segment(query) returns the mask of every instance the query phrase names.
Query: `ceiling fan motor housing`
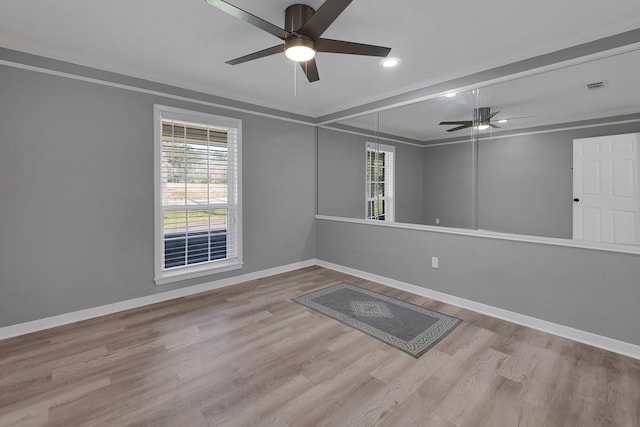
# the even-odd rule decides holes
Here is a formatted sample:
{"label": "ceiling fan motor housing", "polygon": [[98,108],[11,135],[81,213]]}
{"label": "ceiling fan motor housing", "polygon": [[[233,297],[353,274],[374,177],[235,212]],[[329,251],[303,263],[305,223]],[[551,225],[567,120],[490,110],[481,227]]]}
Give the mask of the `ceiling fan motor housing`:
{"label": "ceiling fan motor housing", "polygon": [[285,30],[291,33],[296,33],[302,26],[315,12],[313,8],[307,5],[301,4],[295,4],[286,8],[285,13]]}
{"label": "ceiling fan motor housing", "polygon": [[490,119],[489,117],[490,115],[490,107],[481,107],[474,109],[474,124],[488,124]]}
{"label": "ceiling fan motor housing", "polygon": [[[285,54],[291,59],[297,62],[303,62],[314,57],[316,51],[315,42],[312,37],[298,32],[299,30],[316,11],[309,6],[301,4],[295,4],[288,7],[285,11],[285,30],[292,34],[292,36],[284,40],[284,44]],[[301,48],[306,48],[306,50],[296,50]]]}

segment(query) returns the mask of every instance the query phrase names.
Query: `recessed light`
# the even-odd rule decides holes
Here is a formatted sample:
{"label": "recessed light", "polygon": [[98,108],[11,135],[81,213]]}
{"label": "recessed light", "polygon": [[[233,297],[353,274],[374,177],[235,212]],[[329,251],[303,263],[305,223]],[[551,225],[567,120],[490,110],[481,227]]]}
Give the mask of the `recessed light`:
{"label": "recessed light", "polygon": [[499,123],[504,124],[502,123],[506,123],[509,121],[506,119],[501,119],[497,121]]}
{"label": "recessed light", "polygon": [[443,96],[448,97],[450,97],[448,98],[454,97],[458,94],[455,92],[450,92],[452,93],[448,93]]}
{"label": "recessed light", "polygon": [[396,67],[401,62],[399,58],[391,57],[393,58],[386,58],[379,63],[383,66],[383,67],[388,68]]}

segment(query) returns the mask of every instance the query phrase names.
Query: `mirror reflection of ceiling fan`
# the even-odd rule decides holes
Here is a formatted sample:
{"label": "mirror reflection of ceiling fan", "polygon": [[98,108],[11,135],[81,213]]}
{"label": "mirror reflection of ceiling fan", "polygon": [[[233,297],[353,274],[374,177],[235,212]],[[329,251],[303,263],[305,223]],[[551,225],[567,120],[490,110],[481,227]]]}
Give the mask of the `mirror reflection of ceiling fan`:
{"label": "mirror reflection of ceiling fan", "polygon": [[320,37],[353,0],[327,0],[316,10],[307,5],[301,4],[294,4],[286,8],[284,29],[270,23],[223,0],[205,0],[211,5],[223,11],[281,39],[284,43],[227,61],[231,66],[268,56],[284,52],[289,59],[299,63],[309,82],[319,81],[319,76],[315,58],[316,52],[322,52],[384,57],[388,55],[391,48],[338,40],[326,39]]}
{"label": "mirror reflection of ceiling fan", "polygon": [[[490,128],[499,128],[501,127],[492,122],[493,118],[501,112],[498,111],[491,113],[490,107],[481,107],[473,109],[473,120],[459,121],[443,121],[438,124],[441,125],[458,125],[455,127],[447,130],[447,132],[452,132],[468,128],[473,128],[479,130],[484,130]],[[529,118],[534,116],[523,116],[519,117],[503,118],[499,120],[495,120],[499,123],[505,123],[509,120]]]}

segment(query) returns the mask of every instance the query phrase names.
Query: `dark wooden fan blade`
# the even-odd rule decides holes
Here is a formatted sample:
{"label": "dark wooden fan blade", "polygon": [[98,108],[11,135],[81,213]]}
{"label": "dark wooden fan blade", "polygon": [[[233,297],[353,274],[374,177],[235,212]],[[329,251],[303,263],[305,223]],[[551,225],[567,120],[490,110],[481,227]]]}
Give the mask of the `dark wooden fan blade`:
{"label": "dark wooden fan blade", "polygon": [[473,121],[443,121],[438,124],[440,125],[460,125],[471,126],[473,123]]}
{"label": "dark wooden fan blade", "polygon": [[315,58],[305,62],[300,62],[300,65],[307,78],[307,80],[311,83],[319,80],[319,76],[316,62]]}
{"label": "dark wooden fan blade", "polygon": [[532,118],[536,116],[530,115],[528,116],[510,117],[503,118],[503,120],[515,120],[517,119]]}
{"label": "dark wooden fan blade", "polygon": [[487,120],[489,120],[498,114],[499,114],[499,111],[498,111],[491,113],[487,118]]}
{"label": "dark wooden fan blade", "polygon": [[298,32],[314,39],[318,39],[353,0],[326,0],[319,8],[300,28]]}
{"label": "dark wooden fan blade", "polygon": [[490,126],[493,128],[501,128],[501,127],[496,125],[492,123],[489,123],[489,127]]}
{"label": "dark wooden fan blade", "polygon": [[253,60],[272,55],[284,52],[284,45],[278,45],[259,51],[240,57],[227,61],[225,62],[231,65],[235,65]]}
{"label": "dark wooden fan blade", "polygon": [[452,132],[460,130],[467,128],[469,128],[473,125],[470,124],[467,124],[453,128],[447,130],[447,132]]}
{"label": "dark wooden fan blade", "polygon": [[231,15],[244,21],[269,33],[283,40],[284,40],[294,35],[285,30],[235,6],[223,0],[206,0],[207,3]]}
{"label": "dark wooden fan blade", "polygon": [[315,44],[316,50],[320,52],[324,52],[346,54],[364,55],[369,56],[385,57],[390,53],[391,48],[351,42],[328,39],[318,39]]}

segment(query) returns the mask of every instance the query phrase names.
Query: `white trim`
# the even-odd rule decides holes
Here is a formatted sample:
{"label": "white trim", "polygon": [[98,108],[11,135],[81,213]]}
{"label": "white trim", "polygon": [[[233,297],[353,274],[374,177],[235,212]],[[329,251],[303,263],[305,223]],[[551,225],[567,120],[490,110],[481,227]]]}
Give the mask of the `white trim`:
{"label": "white trim", "polygon": [[575,341],[640,360],[640,346],[547,321],[459,297],[421,287],[393,279],[321,260],[316,260],[317,265],[326,268],[372,281],[391,287],[429,298],[486,315]]}
{"label": "white trim", "polygon": [[[9,66],[15,68],[38,72],[45,74],[111,87],[128,90],[135,92],[163,97],[166,98],[234,111],[296,123],[315,127],[317,125],[312,122],[312,118],[308,121],[290,118],[289,117],[252,110],[244,108],[230,106],[226,104],[211,102],[189,97],[176,95],[166,92],[141,88],[131,85],[123,84],[61,71],[52,70],[47,68],[28,65],[11,61],[0,59],[0,65]],[[174,86],[178,89],[195,91],[210,96],[217,96],[209,93],[190,89],[186,89],[180,86]],[[241,102],[234,99],[230,99],[230,101]],[[129,75],[124,75],[128,77],[139,78]],[[149,80],[145,80],[149,82],[156,83]],[[284,110],[283,113],[288,113]],[[159,83],[169,85],[171,84]]]}
{"label": "white trim", "polygon": [[[391,145],[382,144],[378,142],[366,141],[366,148],[367,150],[380,151],[385,151],[393,153],[395,153],[395,146]],[[372,137],[375,138],[377,137]]]}
{"label": "white trim", "polygon": [[[536,131],[514,133],[505,135],[494,135],[488,134],[484,136],[477,138],[478,141],[483,141],[501,139],[519,136],[523,136],[572,130],[615,125],[640,122],[640,119],[631,119],[627,120],[622,120],[618,121],[597,123],[574,126],[561,127]],[[420,147],[425,148],[464,143],[473,142],[473,139],[469,138],[470,139],[465,139],[447,142],[422,145]],[[589,119],[592,120],[600,120],[598,119]]]}
{"label": "white trim", "polygon": [[316,265],[316,259],[307,260],[273,268],[258,271],[241,275],[159,293],[105,305],[63,314],[27,322],[0,328],[0,340],[77,322],[148,305],[196,294],[221,288],[236,285],[241,283]]}
{"label": "white trim", "polygon": [[[609,122],[594,123],[574,126],[559,127],[535,131],[526,131],[502,135],[484,134],[478,137],[478,141],[483,141],[501,139],[513,137],[548,133],[590,128],[624,124],[640,122],[640,119],[631,119],[627,120],[621,120]],[[466,143],[473,142],[474,138],[466,138],[457,140],[438,143],[429,143],[429,140],[424,140],[422,144],[413,143],[397,139],[382,136],[372,135],[365,132],[361,132],[323,125],[316,127],[334,131],[362,136],[369,138],[375,138],[391,142],[422,148],[427,148]],[[600,120],[604,118],[596,118],[594,119],[586,119],[588,121]],[[547,126],[554,126],[553,124]]]}
{"label": "white trim", "polygon": [[[157,104],[153,104],[154,124],[154,269],[155,273],[154,280],[157,286],[178,281],[239,269],[243,267],[242,232],[242,132],[242,120],[218,115]],[[228,212],[227,245],[232,241],[237,245],[237,255],[229,259],[206,262],[165,269],[163,265],[165,241],[163,237],[162,172],[162,123],[163,119],[176,120],[186,123],[196,122],[209,126],[235,130],[236,135],[234,144],[226,144],[234,150],[228,150],[229,156],[227,167],[229,174],[228,182],[232,189],[228,190],[228,202],[224,205]],[[212,209],[214,205],[203,205],[207,209]],[[193,208],[192,206],[185,206],[180,209]],[[229,254],[229,246],[226,253]]]}
{"label": "white trim", "polygon": [[[532,68],[522,71],[457,87],[450,87],[436,92],[382,105],[365,110],[352,113],[319,122],[316,126],[321,126],[383,111],[443,97],[448,93],[453,92],[459,93],[473,90],[534,76],[591,62],[635,51],[640,49],[640,43],[636,42],[626,45],[607,49],[542,66]],[[373,100],[367,104],[372,104],[387,101],[391,98],[429,89],[434,86],[442,86],[453,80],[463,79],[470,76],[466,75],[446,81],[437,82],[430,85],[408,90],[400,90],[396,93]],[[317,117],[342,113],[346,110],[354,109],[366,104],[361,104],[325,114]],[[523,58],[507,65],[529,60],[533,58]],[[493,70],[482,70],[472,73],[471,76]],[[577,46],[571,46],[560,50],[575,48]],[[554,53],[553,51],[546,54]]]}
{"label": "white trim", "polygon": [[0,340],[48,329],[127,310],[205,292],[316,265],[336,271],[376,282],[380,284],[430,298],[493,317],[600,348],[640,360],[640,346],[528,316],[418,286],[318,259],[310,259],[304,261],[201,284],[82,310],[0,328]]}
{"label": "white trim", "polygon": [[[417,96],[403,101],[387,103],[382,106],[337,117],[337,118],[317,122],[313,120],[329,115],[343,113],[347,110],[368,104],[362,103],[351,107],[347,107],[309,117],[308,120],[295,119],[280,115],[267,113],[183,96],[176,95],[161,91],[152,90],[72,73],[54,70],[39,66],[30,65],[4,59],[0,59],[0,64],[12,67],[113,87],[190,102],[271,118],[318,127],[353,118],[429,100],[442,97],[451,92],[462,92],[523,78],[623,54],[640,49],[640,43],[636,42],[607,49],[542,66],[537,67],[491,79],[473,83],[454,88],[450,87],[427,95]],[[381,97],[376,97],[367,103],[375,103],[384,102],[392,98],[426,90],[433,86],[439,86],[447,84],[451,79],[430,84],[426,86],[420,85],[412,89],[401,89]],[[56,61],[60,61],[79,66],[135,78],[140,80],[153,81],[131,74],[123,73],[53,58]],[[164,85],[201,93],[205,95],[218,96],[196,88],[185,88],[174,83],[154,82]],[[231,98],[228,100],[248,104],[252,101],[242,101]],[[492,69],[474,72],[471,76],[492,70]],[[523,58],[514,62],[516,63],[536,58]],[[580,45],[565,47],[560,50],[575,48]],[[37,53],[29,53],[27,55],[44,56]],[[458,80],[469,76],[461,76],[451,80]],[[288,111],[272,109],[285,114]],[[553,51],[538,55],[543,56],[554,52]],[[256,107],[261,106],[253,102]]]}
{"label": "white trim", "polygon": [[[314,124],[313,119],[332,113],[322,114],[305,120],[295,119],[280,115],[267,113],[244,108],[230,106],[226,104],[206,101],[190,97],[175,95],[167,92],[145,89],[138,87],[51,69],[0,59],[0,65],[37,72],[50,75],[111,87],[182,101],[233,111],[295,123],[369,137],[367,133],[335,128],[328,125],[360,116],[442,97],[449,92],[460,92],[530,76],[604,58],[638,50],[640,45],[636,43],[631,45],[610,49],[583,57],[561,62],[492,80],[485,81],[455,89],[451,89],[433,94],[357,113]],[[468,142],[468,140],[431,144],[419,144],[381,136],[378,138],[402,144],[424,148]],[[521,133],[501,136],[505,137],[583,128],[587,127],[602,126],[608,124],[620,124],[637,121],[637,120],[615,122],[556,129],[527,133]],[[186,89],[197,91],[205,95],[217,96],[209,93],[191,89]],[[179,86],[174,86],[179,89],[185,89]],[[407,92],[401,92],[396,95],[401,95]],[[231,99],[231,101],[244,102]],[[426,89],[424,87],[415,90]],[[137,77],[126,75],[128,77]]]}
{"label": "white trim", "polygon": [[373,135],[369,133],[352,130],[337,128],[329,126],[316,126],[319,128],[351,134],[355,135],[362,136],[369,138],[375,138],[381,140],[418,147],[424,148],[425,146],[424,144],[420,144],[392,138],[379,135]]}
{"label": "white trim", "polygon": [[154,281],[157,286],[173,283],[179,281],[190,279],[236,270],[243,268],[243,262],[221,262],[213,261],[193,265],[192,267],[188,267],[188,270],[181,269],[173,270],[164,270],[161,276],[155,276]]}
{"label": "white trim", "polygon": [[577,241],[566,239],[536,236],[521,235],[497,232],[486,230],[477,230],[417,224],[403,223],[392,223],[381,221],[316,214],[314,218],[322,220],[386,227],[459,235],[513,241],[527,243],[533,243],[593,250],[615,252],[640,255],[640,247],[636,247],[618,244],[582,241]]}

